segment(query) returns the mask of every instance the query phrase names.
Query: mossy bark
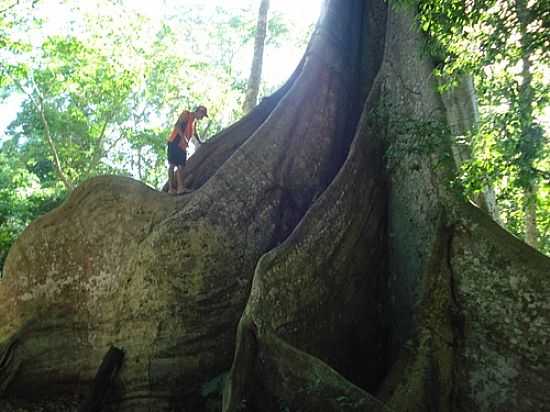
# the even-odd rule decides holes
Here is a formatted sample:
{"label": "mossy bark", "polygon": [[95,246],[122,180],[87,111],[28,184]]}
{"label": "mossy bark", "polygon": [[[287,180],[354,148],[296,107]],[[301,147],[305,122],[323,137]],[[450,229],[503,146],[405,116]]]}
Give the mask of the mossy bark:
{"label": "mossy bark", "polygon": [[[445,89],[442,96],[446,112],[446,116],[449,129],[453,135],[454,139],[452,150],[453,156],[458,169],[472,159],[472,136],[479,124],[479,114],[473,79],[471,75],[464,74],[457,77],[453,85],[449,87],[450,79],[439,79],[440,86]],[[493,188],[486,186],[482,192],[473,196],[472,201],[480,208],[488,213],[493,219],[497,219],[498,214],[496,208],[496,195]]]}
{"label": "mossy bark", "polygon": [[[111,344],[124,349],[126,356],[107,407],[121,411],[180,410],[211,410],[223,407],[212,386],[227,369],[223,408],[229,412],[245,406],[251,410],[398,411],[543,410],[549,404],[550,364],[546,351],[550,323],[548,259],[501,230],[489,217],[465,202],[449,185],[454,173],[450,136],[431,136],[428,127],[393,127],[400,123],[447,122],[445,107],[437,91],[430,60],[421,53],[422,37],[414,28],[414,13],[406,8],[388,9],[383,1],[329,0],[302,62],[285,87],[196,153],[187,164],[187,184],[196,191],[178,198],[157,192],[129,179],[110,177],[95,178],[78,188],[63,206],[33,223],[17,241],[6,262],[6,276],[0,282],[0,385],[6,410],[23,401],[27,410],[38,410],[46,402],[56,402],[60,410],[69,410],[88,390],[102,355]],[[418,147],[419,141],[432,143],[427,150],[401,150]],[[388,159],[400,147],[399,158]]]}

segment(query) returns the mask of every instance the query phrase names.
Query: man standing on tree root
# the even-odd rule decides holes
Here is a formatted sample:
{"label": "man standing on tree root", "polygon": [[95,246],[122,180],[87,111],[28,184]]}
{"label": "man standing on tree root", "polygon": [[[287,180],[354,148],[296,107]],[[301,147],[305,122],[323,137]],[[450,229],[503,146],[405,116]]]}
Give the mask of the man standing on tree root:
{"label": "man standing on tree root", "polygon": [[183,171],[187,158],[187,149],[189,142],[194,135],[201,144],[196,131],[196,120],[200,120],[204,117],[208,117],[206,106],[199,105],[194,112],[184,110],[180,115],[176,123],[172,132],[167,141],[167,155],[169,164],[168,171],[168,192],[172,194],[180,194],[185,192]]}

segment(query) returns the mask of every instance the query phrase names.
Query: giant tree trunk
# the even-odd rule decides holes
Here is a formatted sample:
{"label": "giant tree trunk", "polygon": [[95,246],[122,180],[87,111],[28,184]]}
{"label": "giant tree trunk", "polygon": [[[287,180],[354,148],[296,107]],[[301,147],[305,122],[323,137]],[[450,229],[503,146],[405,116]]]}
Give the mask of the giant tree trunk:
{"label": "giant tree trunk", "polygon": [[434,86],[431,63],[421,52],[422,37],[414,30],[413,14],[404,9],[387,9],[384,1],[328,0],[302,63],[285,87],[213,141],[202,146],[187,165],[188,186],[197,189],[191,194],[177,198],[151,190],[133,180],[113,177],[94,178],[77,189],[63,206],[33,223],[13,247],[6,262],[6,275],[0,284],[0,390],[12,405],[25,400],[37,409],[43,402],[75,400],[88,390],[103,355],[110,344],[125,349],[125,359],[108,406],[124,411],[177,410],[201,411],[221,406],[211,394],[217,376],[230,369],[224,391],[223,410],[300,411],[521,411],[544,410],[550,402],[550,358],[547,349],[550,321],[548,259],[502,230],[483,213],[467,203],[449,187],[453,171],[450,143],[426,125],[446,120],[444,105]]}

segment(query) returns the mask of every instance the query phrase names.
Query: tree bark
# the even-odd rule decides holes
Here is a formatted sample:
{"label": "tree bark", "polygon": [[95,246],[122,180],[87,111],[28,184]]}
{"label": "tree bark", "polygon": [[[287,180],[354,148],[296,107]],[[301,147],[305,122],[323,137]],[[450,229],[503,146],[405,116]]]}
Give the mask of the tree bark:
{"label": "tree bark", "polygon": [[[417,151],[418,142],[436,139],[422,127],[397,128],[395,124],[423,125],[434,120],[446,122],[445,106],[435,87],[431,61],[421,53],[423,38],[415,29],[413,10],[388,8],[384,1],[328,0],[302,63],[285,87],[228,130],[200,148],[186,166],[187,184],[196,191],[177,199],[126,178],[106,177],[95,178],[78,187],[64,205],[33,223],[11,249],[0,285],[0,385],[10,403],[24,397],[35,406],[47,399],[73,398],[91,386],[96,367],[109,344],[124,348],[126,357],[112,406],[124,411],[174,410],[247,410],[359,411],[446,411],[543,410],[550,402],[550,358],[547,349],[550,326],[548,259],[502,230],[488,216],[466,202],[449,183],[454,172],[450,139]],[[210,388],[228,370],[222,401]],[[397,160],[389,164],[388,155],[403,147]]]}
{"label": "tree bark", "polygon": [[269,5],[269,0],[261,0],[258,15],[254,47],[254,51],[250,75],[248,82],[247,89],[243,109],[244,113],[248,113],[256,104],[260,86],[262,70],[264,49],[265,42],[267,31],[267,25]]}
{"label": "tree bark", "polygon": [[524,210],[525,216],[524,220],[525,230],[525,242],[534,248],[538,248],[539,244],[539,232],[537,224],[537,187],[534,181],[530,181],[530,187],[524,191]]}
{"label": "tree bark", "polygon": [[[479,123],[479,113],[473,80],[471,75],[463,74],[457,78],[457,84],[442,94],[442,98],[445,106],[447,122],[452,133],[456,137],[467,139]],[[486,212],[494,219],[498,221],[497,207],[496,202],[496,196],[492,187],[485,187],[483,191],[478,195],[474,196],[472,200],[476,205]],[[458,169],[466,162],[472,159],[472,153],[466,142],[455,142],[452,147],[452,153]]]}
{"label": "tree bark", "polygon": [[536,218],[537,214],[537,186],[536,177],[532,174],[533,165],[533,161],[535,157],[536,139],[534,123],[533,105],[534,93],[532,82],[533,76],[531,69],[531,63],[532,53],[530,45],[529,23],[531,22],[528,6],[526,0],[517,0],[515,3],[515,11],[519,24],[519,36],[521,59],[522,63],[521,82],[519,89],[520,133],[520,140],[519,149],[521,156],[520,172],[523,178],[524,192],[524,211],[525,241],[534,248],[538,248],[538,231]]}

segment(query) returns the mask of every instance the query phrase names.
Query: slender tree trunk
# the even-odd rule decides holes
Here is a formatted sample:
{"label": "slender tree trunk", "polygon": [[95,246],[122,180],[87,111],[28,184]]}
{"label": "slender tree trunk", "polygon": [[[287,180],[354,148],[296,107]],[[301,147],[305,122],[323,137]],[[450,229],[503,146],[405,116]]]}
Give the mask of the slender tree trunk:
{"label": "slender tree trunk", "polygon": [[142,149],[141,146],[138,150],[137,154],[138,158],[138,176],[140,180],[143,180],[143,167],[142,163],[143,163],[142,153]]}
{"label": "slender tree trunk", "polygon": [[108,127],[115,114],[115,109],[119,107],[117,103],[113,103],[113,109],[104,122],[101,129],[100,133],[97,138],[96,146],[96,150],[88,166],[88,172],[87,176],[90,176],[97,168],[103,158],[116,144],[123,137],[120,137],[112,144],[108,148],[104,149],[104,140],[107,133]]}
{"label": "slender tree trunk", "polygon": [[[479,123],[479,113],[472,75],[463,74],[457,80],[457,84],[451,89],[443,93],[442,97],[445,105],[447,121],[450,129],[454,136],[466,139]],[[498,215],[496,209],[496,196],[492,187],[485,187],[483,191],[472,199],[475,204],[490,215],[493,219],[498,220]],[[470,147],[466,144],[459,142],[455,142],[452,147],[453,157],[458,168],[471,159],[472,155]]]}
{"label": "slender tree trunk", "polygon": [[525,239],[526,243],[535,248],[538,248],[539,244],[538,237],[539,239],[539,231],[537,225],[537,188],[534,182],[531,182],[530,188],[525,190],[524,193],[525,200],[524,201],[524,211],[525,215],[524,219],[525,229]]}
{"label": "slender tree trunk", "polygon": [[46,119],[44,106],[42,98],[39,98],[40,102],[39,107],[37,107],[44,127],[45,133],[46,138],[54,159],[54,164],[56,172],[58,176],[63,183],[67,191],[71,192],[74,188],[73,184],[66,175],[63,169],[61,161],[55,144],[52,136],[50,132],[49,125]]}
{"label": "slender tree trunk", "polygon": [[44,100],[33,79],[34,90],[38,96],[37,99],[32,95],[32,92],[27,92],[21,83],[17,80],[13,79],[13,80],[21,92],[28,96],[38,114],[39,114],[44,130],[46,141],[50,149],[53,158],[54,168],[58,177],[65,187],[68,192],[72,191],[74,188],[73,184],[64,172],[61,160],[59,155],[52,135],[49,128],[49,124],[46,117]]}
{"label": "slender tree trunk", "polygon": [[528,8],[526,0],[517,0],[515,4],[517,17],[519,22],[520,46],[522,66],[521,81],[519,93],[520,127],[520,143],[519,148],[521,155],[521,169],[524,185],[525,241],[534,248],[538,248],[538,231],[536,218],[537,214],[537,205],[536,201],[537,193],[537,185],[536,178],[533,174],[533,161],[536,155],[533,149],[536,145],[536,140],[534,124],[533,103],[534,93],[532,84],[533,78],[531,67],[531,61],[532,55],[530,45],[530,36],[528,30],[528,26],[530,21]]}
{"label": "slender tree trunk", "polygon": [[261,0],[258,16],[257,24],[254,47],[254,51],[250,76],[248,82],[245,100],[243,106],[243,111],[248,114],[256,104],[260,86],[262,72],[264,48],[267,31],[267,25],[269,5],[269,0]]}

